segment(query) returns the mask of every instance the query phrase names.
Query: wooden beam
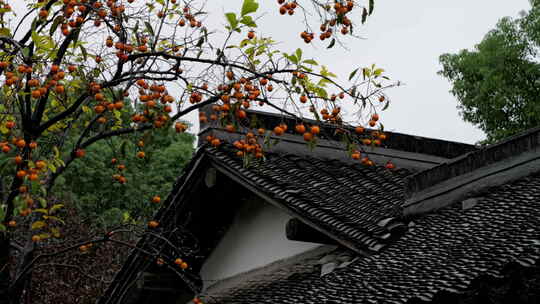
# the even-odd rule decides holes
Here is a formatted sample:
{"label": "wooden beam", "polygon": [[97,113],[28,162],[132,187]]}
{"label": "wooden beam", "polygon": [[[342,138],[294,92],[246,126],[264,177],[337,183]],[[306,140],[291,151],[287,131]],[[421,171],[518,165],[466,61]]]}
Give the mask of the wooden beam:
{"label": "wooden beam", "polygon": [[286,227],[286,236],[288,240],[314,243],[334,245],[338,245],[338,242],[299,220],[300,219],[292,218],[287,222]]}

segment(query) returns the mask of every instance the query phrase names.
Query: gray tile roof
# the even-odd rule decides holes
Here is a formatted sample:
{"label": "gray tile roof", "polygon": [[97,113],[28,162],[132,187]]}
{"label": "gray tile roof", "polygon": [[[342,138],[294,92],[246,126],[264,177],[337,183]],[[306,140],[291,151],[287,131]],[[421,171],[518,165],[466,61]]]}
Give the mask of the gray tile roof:
{"label": "gray tile roof", "polygon": [[206,154],[231,174],[277,201],[285,208],[303,218],[308,220],[331,235],[345,242],[359,251],[377,251],[391,242],[396,231],[403,231],[404,224],[400,222],[400,206],[404,202],[403,189],[404,178],[412,173],[407,169],[389,170],[383,167],[367,167],[357,162],[353,164],[340,161],[275,153],[268,153],[265,161],[253,164],[247,168],[243,165],[241,158],[234,155],[235,151],[227,147],[207,148]]}
{"label": "gray tile roof", "polygon": [[[321,277],[321,264],[314,261],[321,257],[313,256],[281,267],[272,267],[272,271],[252,272],[248,277],[206,295],[204,303],[404,303],[413,299],[429,301],[444,294],[462,292],[470,289],[472,282],[483,276],[501,277],[503,269],[514,262],[525,267],[535,266],[540,277],[540,174],[524,177],[527,173],[516,166],[518,180],[513,182],[504,181],[503,185],[466,193],[467,204],[450,204],[442,209],[421,216],[404,214],[407,189],[419,189],[404,185],[414,172],[406,169],[388,170],[382,167],[365,167],[336,154],[344,151],[331,147],[323,154],[291,155],[278,150],[266,154],[266,161],[246,167],[228,143],[216,148],[202,146],[156,216],[165,225],[176,225],[175,219],[193,179],[200,180],[209,166],[213,166],[222,174],[313,227],[359,254],[355,262]],[[415,181],[425,186],[437,184],[451,177],[460,179],[464,173],[476,170],[480,164],[467,168],[465,160],[483,160],[489,162],[505,162],[507,154],[501,156],[497,147],[469,153],[416,176]],[[445,158],[476,150],[471,147],[398,135],[393,148],[424,153],[442,151]],[[100,303],[115,303],[139,272],[144,259],[134,254],[119,274]],[[526,141],[520,149],[534,154],[536,145]],[[465,168],[455,171],[451,165],[462,163]],[[200,280],[195,269],[190,275]],[[503,145],[510,147],[515,150],[511,141]],[[533,140],[536,134],[525,135]]]}
{"label": "gray tile roof", "polygon": [[429,300],[441,292],[461,292],[468,289],[472,281],[481,276],[500,277],[504,267],[510,263],[515,262],[527,267],[533,266],[540,258],[540,175],[535,175],[491,190],[484,197],[479,197],[476,206],[462,211],[461,204],[456,204],[416,219],[406,234],[379,253],[358,260],[346,267],[320,278],[320,265],[300,262],[296,266],[281,270],[289,273],[285,279],[273,280],[271,274],[256,278],[219,294],[206,296],[204,303],[404,303],[413,298]]}

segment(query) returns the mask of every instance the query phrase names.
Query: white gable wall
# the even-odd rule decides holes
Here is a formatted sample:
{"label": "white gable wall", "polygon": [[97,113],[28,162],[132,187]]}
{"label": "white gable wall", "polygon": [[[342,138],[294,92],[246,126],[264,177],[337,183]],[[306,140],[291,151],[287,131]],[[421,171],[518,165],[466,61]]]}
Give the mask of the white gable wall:
{"label": "white gable wall", "polygon": [[233,276],[240,273],[264,266],[272,262],[299,254],[319,246],[321,244],[291,241],[286,238],[285,228],[288,220],[293,218],[281,210],[259,199],[254,199],[244,203],[240,208],[231,226],[202,268],[201,273],[205,288],[211,285],[216,281]]}

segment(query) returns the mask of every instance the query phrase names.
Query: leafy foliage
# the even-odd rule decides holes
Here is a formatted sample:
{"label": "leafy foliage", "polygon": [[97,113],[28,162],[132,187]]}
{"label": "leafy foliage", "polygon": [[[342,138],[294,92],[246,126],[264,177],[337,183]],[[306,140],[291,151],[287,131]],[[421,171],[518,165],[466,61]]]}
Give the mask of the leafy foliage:
{"label": "leafy foliage", "polygon": [[[61,201],[68,201],[73,203],[82,218],[90,219],[94,225],[109,227],[128,222],[139,222],[147,220],[160,205],[151,203],[151,198],[156,195],[165,198],[172,188],[173,184],[184,166],[189,160],[193,151],[194,136],[188,133],[177,134],[171,129],[164,129],[154,133],[151,141],[145,145],[146,159],[140,159],[131,154],[126,154],[124,158],[118,159],[116,165],[110,162],[116,155],[115,151],[121,147],[125,139],[119,138],[114,138],[107,142],[100,142],[88,149],[84,160],[76,160],[57,181],[54,191]],[[124,174],[128,181],[124,184],[115,183],[111,176],[118,173],[117,164],[123,164],[126,168]]]}
{"label": "leafy foliage", "polygon": [[532,9],[519,18],[513,19],[506,17],[500,20],[495,29],[491,30],[473,50],[463,50],[456,54],[443,54],[440,58],[443,69],[438,73],[451,81],[452,85],[451,93],[459,100],[459,108],[464,120],[473,123],[487,134],[487,143],[494,142],[540,124],[540,68],[538,51],[540,46],[540,10],[539,1],[532,1]]}

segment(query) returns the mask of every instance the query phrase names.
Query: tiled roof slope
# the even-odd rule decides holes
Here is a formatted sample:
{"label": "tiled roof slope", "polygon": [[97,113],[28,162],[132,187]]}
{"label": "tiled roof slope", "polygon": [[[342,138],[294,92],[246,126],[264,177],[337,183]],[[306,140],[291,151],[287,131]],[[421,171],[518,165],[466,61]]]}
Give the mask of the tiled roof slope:
{"label": "tiled roof slope", "polygon": [[404,202],[403,189],[404,178],[412,173],[408,170],[402,169],[391,171],[382,167],[368,167],[355,163],[346,163],[335,160],[326,160],[313,157],[270,153],[266,155],[266,160],[246,168],[239,157],[235,156],[233,150],[226,147],[207,148],[207,154],[213,159],[216,166],[222,166],[237,179],[277,201],[295,215],[308,221],[331,236],[348,243],[348,247],[359,252],[378,251],[392,240],[397,231],[404,231],[404,224],[399,222],[400,206]]}
{"label": "tiled roof slope", "polygon": [[206,297],[206,303],[404,303],[413,298],[431,300],[439,291],[460,292],[466,290],[474,279],[486,275],[498,277],[509,262],[517,262],[528,267],[540,260],[540,176],[536,175],[493,189],[483,197],[479,197],[476,206],[462,211],[461,204],[455,204],[419,218],[405,235],[380,253],[359,259],[349,266],[337,270],[321,278],[319,265],[307,263],[284,279],[273,281],[271,276],[252,278],[250,282],[216,295]]}

